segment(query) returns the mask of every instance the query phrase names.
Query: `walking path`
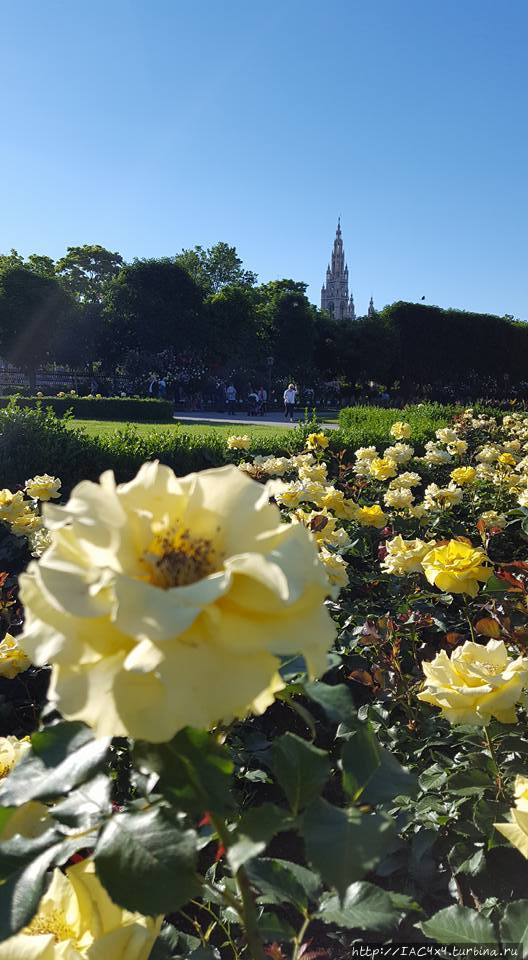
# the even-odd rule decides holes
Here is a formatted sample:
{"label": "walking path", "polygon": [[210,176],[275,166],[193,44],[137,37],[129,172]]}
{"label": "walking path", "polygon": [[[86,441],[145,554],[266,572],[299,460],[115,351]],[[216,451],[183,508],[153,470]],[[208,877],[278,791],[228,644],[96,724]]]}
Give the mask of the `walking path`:
{"label": "walking path", "polygon": [[[288,429],[297,426],[300,419],[302,422],[302,416],[297,416],[296,422],[292,424],[285,420],[283,414],[278,412],[272,412],[268,413],[263,417],[258,416],[251,417],[244,414],[237,414],[233,416],[228,416],[227,414],[211,412],[207,413],[196,411],[179,412],[174,415],[174,419],[183,423],[189,422],[194,423],[215,424],[213,423],[224,424],[280,427]],[[322,428],[332,430],[337,428],[337,423],[322,422]]]}

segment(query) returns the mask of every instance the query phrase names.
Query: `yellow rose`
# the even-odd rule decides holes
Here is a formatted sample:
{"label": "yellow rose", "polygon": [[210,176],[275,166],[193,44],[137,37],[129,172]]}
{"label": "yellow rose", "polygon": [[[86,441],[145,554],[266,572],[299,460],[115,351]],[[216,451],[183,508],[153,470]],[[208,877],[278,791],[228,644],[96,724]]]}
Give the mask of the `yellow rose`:
{"label": "yellow rose", "polygon": [[452,470],[450,476],[454,483],[460,486],[471,483],[476,479],[476,470],[470,466],[465,467],[459,467]]}
{"label": "yellow rose", "polygon": [[327,436],[322,432],[308,434],[306,442],[306,446],[309,450],[326,449],[329,444],[329,440]]}
{"label": "yellow rose", "polygon": [[397,464],[405,464],[414,456],[414,449],[409,444],[401,443],[397,443],[392,446],[385,449],[384,454],[384,458],[393,460]]}
{"label": "yellow rose", "polygon": [[28,503],[24,501],[24,496],[22,491],[12,492],[7,488],[0,491],[0,521],[11,523],[26,512]]}
{"label": "yellow rose", "polygon": [[52,499],[58,498],[60,494],[61,481],[57,478],[51,476],[47,474],[38,475],[26,481],[25,488],[26,493],[31,499],[45,501]]}
{"label": "yellow rose", "polygon": [[0,737],[0,779],[3,779],[30,750],[31,746],[30,737],[26,737],[19,739],[13,736]]}
{"label": "yellow rose", "polygon": [[381,564],[382,569],[387,573],[398,576],[403,576],[410,573],[423,572],[422,561],[424,557],[435,545],[434,541],[426,542],[419,539],[409,540],[404,540],[400,534],[386,542],[386,555]]}
{"label": "yellow rose", "polygon": [[515,807],[510,809],[511,822],[498,823],[494,823],[495,829],[505,837],[511,844],[517,848],[524,857],[528,859],[528,778],[521,776],[517,776],[515,781],[514,792]]}
{"label": "yellow rose", "polygon": [[395,477],[397,473],[397,468],[395,462],[390,458],[376,457],[370,461],[369,467],[370,469],[370,475],[376,479],[384,481]]}
{"label": "yellow rose", "polygon": [[516,721],[515,705],[520,697],[528,676],[528,659],[519,657],[515,660],[510,659],[503,640],[490,639],[486,645],[466,641],[462,646],[455,649],[450,658],[442,649],[431,663],[423,663],[423,670],[426,678],[424,691],[418,694],[418,699],[440,708],[446,719],[455,724],[487,724],[492,716],[504,723],[512,723]]}
{"label": "yellow rose", "polygon": [[378,453],[375,446],[371,446],[367,447],[363,447],[359,448],[355,451],[355,456],[358,461],[370,461],[378,457]]}
{"label": "yellow rose", "polygon": [[409,423],[401,421],[397,421],[390,427],[390,432],[391,436],[398,440],[409,439],[411,436],[411,427]]}
{"label": "yellow rose", "polygon": [[348,564],[343,557],[336,553],[328,551],[323,545],[319,554],[331,584],[336,589],[332,592],[335,599],[340,590],[347,586],[349,579],[347,571]]}
{"label": "yellow rose", "polygon": [[112,902],[96,875],[93,861],[86,860],[68,868],[65,873],[55,868],[50,886],[40,902],[37,913],[28,926],[18,934],[0,943],[0,960],[100,960],[148,960],[161,927],[163,917],[147,917],[120,908]]}
{"label": "yellow rose", "polygon": [[468,448],[468,442],[464,440],[456,440],[455,442],[447,444],[447,449],[450,454],[460,456],[466,453]]}
{"label": "yellow rose", "polygon": [[354,519],[357,509],[357,505],[350,499],[345,499],[344,493],[332,486],[326,486],[324,495],[320,499],[320,506],[326,510],[329,510],[341,519]]}
{"label": "yellow rose", "polygon": [[102,399],[102,394],[98,393],[96,393],[95,398],[96,399]]}
{"label": "yellow rose", "polygon": [[29,668],[31,665],[31,661],[20,647],[16,639],[8,633],[0,643],[0,677],[8,679],[12,679]]}
{"label": "yellow rose", "polygon": [[292,465],[290,459],[285,457],[265,456],[254,456],[253,465],[258,473],[263,473],[267,476],[281,476],[292,470]]}
{"label": "yellow rose", "polygon": [[490,510],[491,511],[486,511],[481,514],[480,519],[484,524],[488,528],[496,527],[503,530],[507,523],[507,518],[504,514],[500,514],[496,511]]}
{"label": "yellow rose", "polygon": [[64,398],[65,396],[65,392],[63,391],[61,391],[57,393],[57,398]]}
{"label": "yellow rose", "polygon": [[227,440],[227,447],[230,449],[237,449],[246,450],[250,448],[251,442],[251,438],[247,435],[230,435]]}
{"label": "yellow rose", "polygon": [[71,391],[70,389],[69,395],[72,397],[76,397],[77,395],[77,394],[76,390],[72,389]]}
{"label": "yellow rose", "polygon": [[405,487],[400,488],[394,487],[388,490],[384,497],[384,502],[386,506],[401,510],[410,508],[414,500],[414,496],[411,490]]}
{"label": "yellow rose", "polygon": [[299,477],[303,482],[309,480],[324,483],[327,479],[327,465],[323,462],[318,463],[302,465],[298,469]]}
{"label": "yellow rose", "polygon": [[43,397],[43,393],[40,391],[39,390],[36,394],[36,397],[40,399]]}
{"label": "yellow rose", "polygon": [[11,522],[11,532],[17,536],[27,536],[40,528],[42,523],[40,516],[29,509],[24,512],[24,514],[17,517]]}
{"label": "yellow rose", "polygon": [[458,438],[458,434],[454,429],[450,428],[441,428],[436,431],[435,435],[440,442],[446,444],[453,444],[457,442]]}
{"label": "yellow rose", "polygon": [[[28,838],[37,837],[50,827],[51,823],[47,809],[45,805],[36,801],[28,801],[12,811],[0,830],[0,842],[4,842],[18,834]],[[7,737],[0,737],[0,779],[5,778],[31,749],[30,737],[18,738],[11,736]]]}
{"label": "yellow rose", "polygon": [[452,540],[445,545],[433,548],[423,559],[423,566],[425,575],[428,581],[444,592],[468,594],[475,597],[478,592],[480,582],[486,582],[492,573],[488,558],[483,549],[475,548],[464,542]]}
{"label": "yellow rose", "polygon": [[103,473],[99,484],[86,481],[76,485],[66,506],[44,505],[46,522],[53,542],[38,564],[32,563],[19,582],[27,619],[22,644],[36,665],[50,662],[53,668],[49,695],[65,718],[83,720],[99,735],[127,735],[153,742],[169,741],[183,726],[208,727],[225,718],[263,712],[283,684],[278,674],[281,657],[302,653],[311,677],[324,672],[336,629],[324,605],[329,585],[314,543],[300,524],[283,524],[277,506],[269,503],[268,490],[231,465],[179,478],[166,465],[145,464],[131,482],[116,486],[112,472]]}
{"label": "yellow rose", "polygon": [[355,513],[354,518],[363,526],[372,526],[379,529],[383,528],[387,522],[387,517],[378,503],[369,507],[358,507]]}
{"label": "yellow rose", "polygon": [[515,466],[517,462],[514,456],[510,452],[500,454],[498,458],[498,463],[504,466]]}

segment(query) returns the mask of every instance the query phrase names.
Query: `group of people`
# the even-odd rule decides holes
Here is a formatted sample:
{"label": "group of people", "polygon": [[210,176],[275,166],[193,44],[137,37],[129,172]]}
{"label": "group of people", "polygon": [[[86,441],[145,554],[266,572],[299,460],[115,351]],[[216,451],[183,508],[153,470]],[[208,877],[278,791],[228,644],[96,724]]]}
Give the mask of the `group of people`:
{"label": "group of people", "polygon": [[[250,386],[247,398],[247,412],[248,416],[263,416],[266,411],[268,396],[267,390],[261,385],[257,390]],[[225,401],[227,412],[231,415],[235,415],[238,399],[238,393],[236,388],[231,381],[225,390]]]}

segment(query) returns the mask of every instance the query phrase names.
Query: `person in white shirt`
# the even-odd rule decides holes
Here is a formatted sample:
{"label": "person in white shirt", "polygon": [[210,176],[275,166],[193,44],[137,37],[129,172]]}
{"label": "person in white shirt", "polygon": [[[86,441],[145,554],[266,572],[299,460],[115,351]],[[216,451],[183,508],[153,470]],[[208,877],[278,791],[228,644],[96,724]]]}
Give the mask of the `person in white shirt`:
{"label": "person in white shirt", "polygon": [[284,393],[285,419],[293,422],[294,409],[297,398],[297,393],[294,384],[290,383]]}
{"label": "person in white shirt", "polygon": [[226,389],[226,397],[228,413],[234,416],[236,404],[237,398],[237,390],[231,382]]}

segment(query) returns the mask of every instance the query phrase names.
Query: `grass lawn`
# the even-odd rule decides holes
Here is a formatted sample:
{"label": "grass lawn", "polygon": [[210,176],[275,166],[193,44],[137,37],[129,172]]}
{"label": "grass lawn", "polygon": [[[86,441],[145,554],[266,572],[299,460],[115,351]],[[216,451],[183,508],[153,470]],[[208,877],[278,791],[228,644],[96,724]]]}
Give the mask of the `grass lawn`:
{"label": "grass lawn", "polygon": [[133,426],[140,435],[169,432],[189,435],[196,438],[201,436],[205,439],[224,434],[225,436],[246,434],[252,436],[262,437],[267,436],[284,436],[285,428],[279,425],[273,427],[249,424],[196,424],[187,422],[180,424],[176,422],[163,424],[155,423],[112,421],[77,420],[70,420],[71,427],[82,427],[86,434],[90,436],[114,434],[116,430],[124,428],[129,425]]}

